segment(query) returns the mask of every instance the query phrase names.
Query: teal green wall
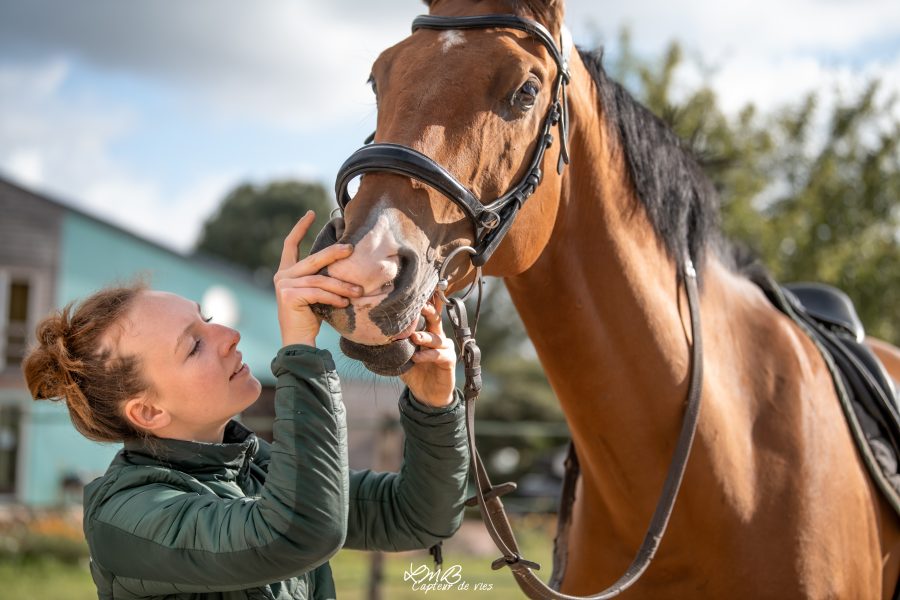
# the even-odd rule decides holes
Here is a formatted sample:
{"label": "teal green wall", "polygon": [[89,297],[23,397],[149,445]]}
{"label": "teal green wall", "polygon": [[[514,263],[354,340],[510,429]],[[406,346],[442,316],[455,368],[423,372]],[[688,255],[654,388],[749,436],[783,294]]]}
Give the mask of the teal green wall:
{"label": "teal green wall", "polygon": [[[265,384],[275,384],[268,365],[280,346],[274,295],[269,291],[256,286],[234,272],[179,255],[88,217],[70,212],[65,216],[61,230],[60,257],[57,280],[57,307],[82,298],[102,287],[117,282],[130,281],[137,275],[145,276],[153,289],[172,292],[199,302],[206,290],[215,285],[226,286],[238,300],[240,317],[235,326],[242,334],[240,346],[245,361],[258,379]],[[103,473],[119,446],[87,441],[73,429],[63,404],[32,403],[23,441],[26,453],[22,500],[33,505],[52,504],[59,500],[59,480],[68,472],[77,473],[89,480]],[[330,348],[337,356],[338,334],[325,325],[318,339],[320,347]]]}

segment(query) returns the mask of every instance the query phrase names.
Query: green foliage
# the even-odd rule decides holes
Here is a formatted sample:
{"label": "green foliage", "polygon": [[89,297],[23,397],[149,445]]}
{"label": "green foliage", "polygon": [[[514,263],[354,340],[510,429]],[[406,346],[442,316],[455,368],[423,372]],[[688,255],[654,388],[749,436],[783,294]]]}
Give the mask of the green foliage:
{"label": "green foliage", "polygon": [[637,98],[672,127],[697,156],[719,193],[722,207],[722,227],[727,237],[751,249],[780,281],[820,281],[840,287],[852,297],[869,334],[900,344],[900,123],[894,114],[895,98],[879,100],[877,80],[848,99],[835,92],[833,106],[825,108],[822,94],[813,91],[796,102],[762,116],[751,103],[736,115],[723,114],[713,90],[706,83],[674,99],[673,84],[684,61],[680,46],[673,42],[659,62],[642,60],[632,53],[627,32],[620,37],[620,54],[612,69],[615,76],[628,85]]}
{"label": "green foliage", "polygon": [[263,186],[241,185],[228,194],[216,214],[207,220],[196,250],[218,256],[261,273],[268,279],[275,271],[280,260],[284,238],[301,216],[309,209],[316,211],[316,220],[300,248],[301,256],[307,255],[316,234],[328,220],[333,204],[324,187],[320,184],[295,181],[276,181]]}

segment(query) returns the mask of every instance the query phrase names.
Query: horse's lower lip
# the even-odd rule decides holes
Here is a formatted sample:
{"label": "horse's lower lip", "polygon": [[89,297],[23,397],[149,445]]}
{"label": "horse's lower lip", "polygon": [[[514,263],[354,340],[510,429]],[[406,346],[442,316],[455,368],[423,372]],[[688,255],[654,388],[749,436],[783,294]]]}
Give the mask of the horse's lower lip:
{"label": "horse's lower lip", "polygon": [[395,376],[403,373],[413,366],[410,359],[415,350],[415,346],[406,339],[397,340],[386,344],[375,346],[369,346],[357,343],[342,337],[340,341],[341,350],[348,357],[363,362],[367,369],[377,374],[387,376]]}
{"label": "horse's lower lip", "polygon": [[406,339],[412,335],[416,330],[418,322],[418,319],[414,319],[404,330],[397,334],[393,336],[389,339],[389,343],[401,340]]}

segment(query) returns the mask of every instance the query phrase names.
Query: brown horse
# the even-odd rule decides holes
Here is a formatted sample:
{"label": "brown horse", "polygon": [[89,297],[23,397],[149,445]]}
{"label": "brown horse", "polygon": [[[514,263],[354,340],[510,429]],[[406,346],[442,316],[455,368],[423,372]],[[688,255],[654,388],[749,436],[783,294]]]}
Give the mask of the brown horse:
{"label": "brown horse", "polygon": [[[643,537],[665,476],[681,424],[688,384],[690,349],[687,309],[674,258],[690,254],[699,272],[705,369],[702,413],[680,495],[655,562],[626,596],[649,598],[889,598],[900,572],[900,521],[872,483],[852,439],[826,365],[813,343],[795,324],[773,308],[761,291],[735,268],[716,233],[716,200],[710,185],[673,135],[606,75],[596,55],[572,53],[568,88],[570,165],[560,175],[556,168],[558,140],[544,158],[543,180],[523,206],[512,228],[484,269],[486,274],[503,277],[567,418],[582,466],[561,592],[587,595],[609,585],[626,569]],[[420,29],[379,56],[371,71],[378,109],[376,141],[402,144],[434,159],[480,198],[496,198],[527,173],[558,67],[545,46],[522,30],[499,28],[445,31]],[[438,268],[451,250],[473,242],[473,228],[465,213],[445,195],[409,176],[368,172],[338,226],[335,237],[357,244],[352,257],[329,268],[332,275],[363,285],[367,294],[347,309],[330,311],[327,318],[375,371],[392,372],[392,353],[413,330],[418,312],[434,291]],[[557,40],[562,26],[563,0],[436,0],[428,4],[431,14],[456,16],[512,13],[540,21]],[[900,380],[900,352],[877,342],[874,347]],[[456,290],[475,272],[461,259],[452,274]]]}

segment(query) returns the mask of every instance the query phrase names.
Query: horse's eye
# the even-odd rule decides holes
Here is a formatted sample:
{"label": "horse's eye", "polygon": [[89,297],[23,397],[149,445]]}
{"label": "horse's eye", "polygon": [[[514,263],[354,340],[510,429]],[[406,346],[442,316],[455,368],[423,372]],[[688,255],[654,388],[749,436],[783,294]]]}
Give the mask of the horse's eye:
{"label": "horse's eye", "polygon": [[367,82],[371,87],[373,94],[377,95],[377,88],[375,80],[373,75],[370,75],[367,81]]}
{"label": "horse's eye", "polygon": [[513,95],[513,105],[524,111],[530,110],[534,106],[539,90],[537,83],[533,81],[528,81]]}

